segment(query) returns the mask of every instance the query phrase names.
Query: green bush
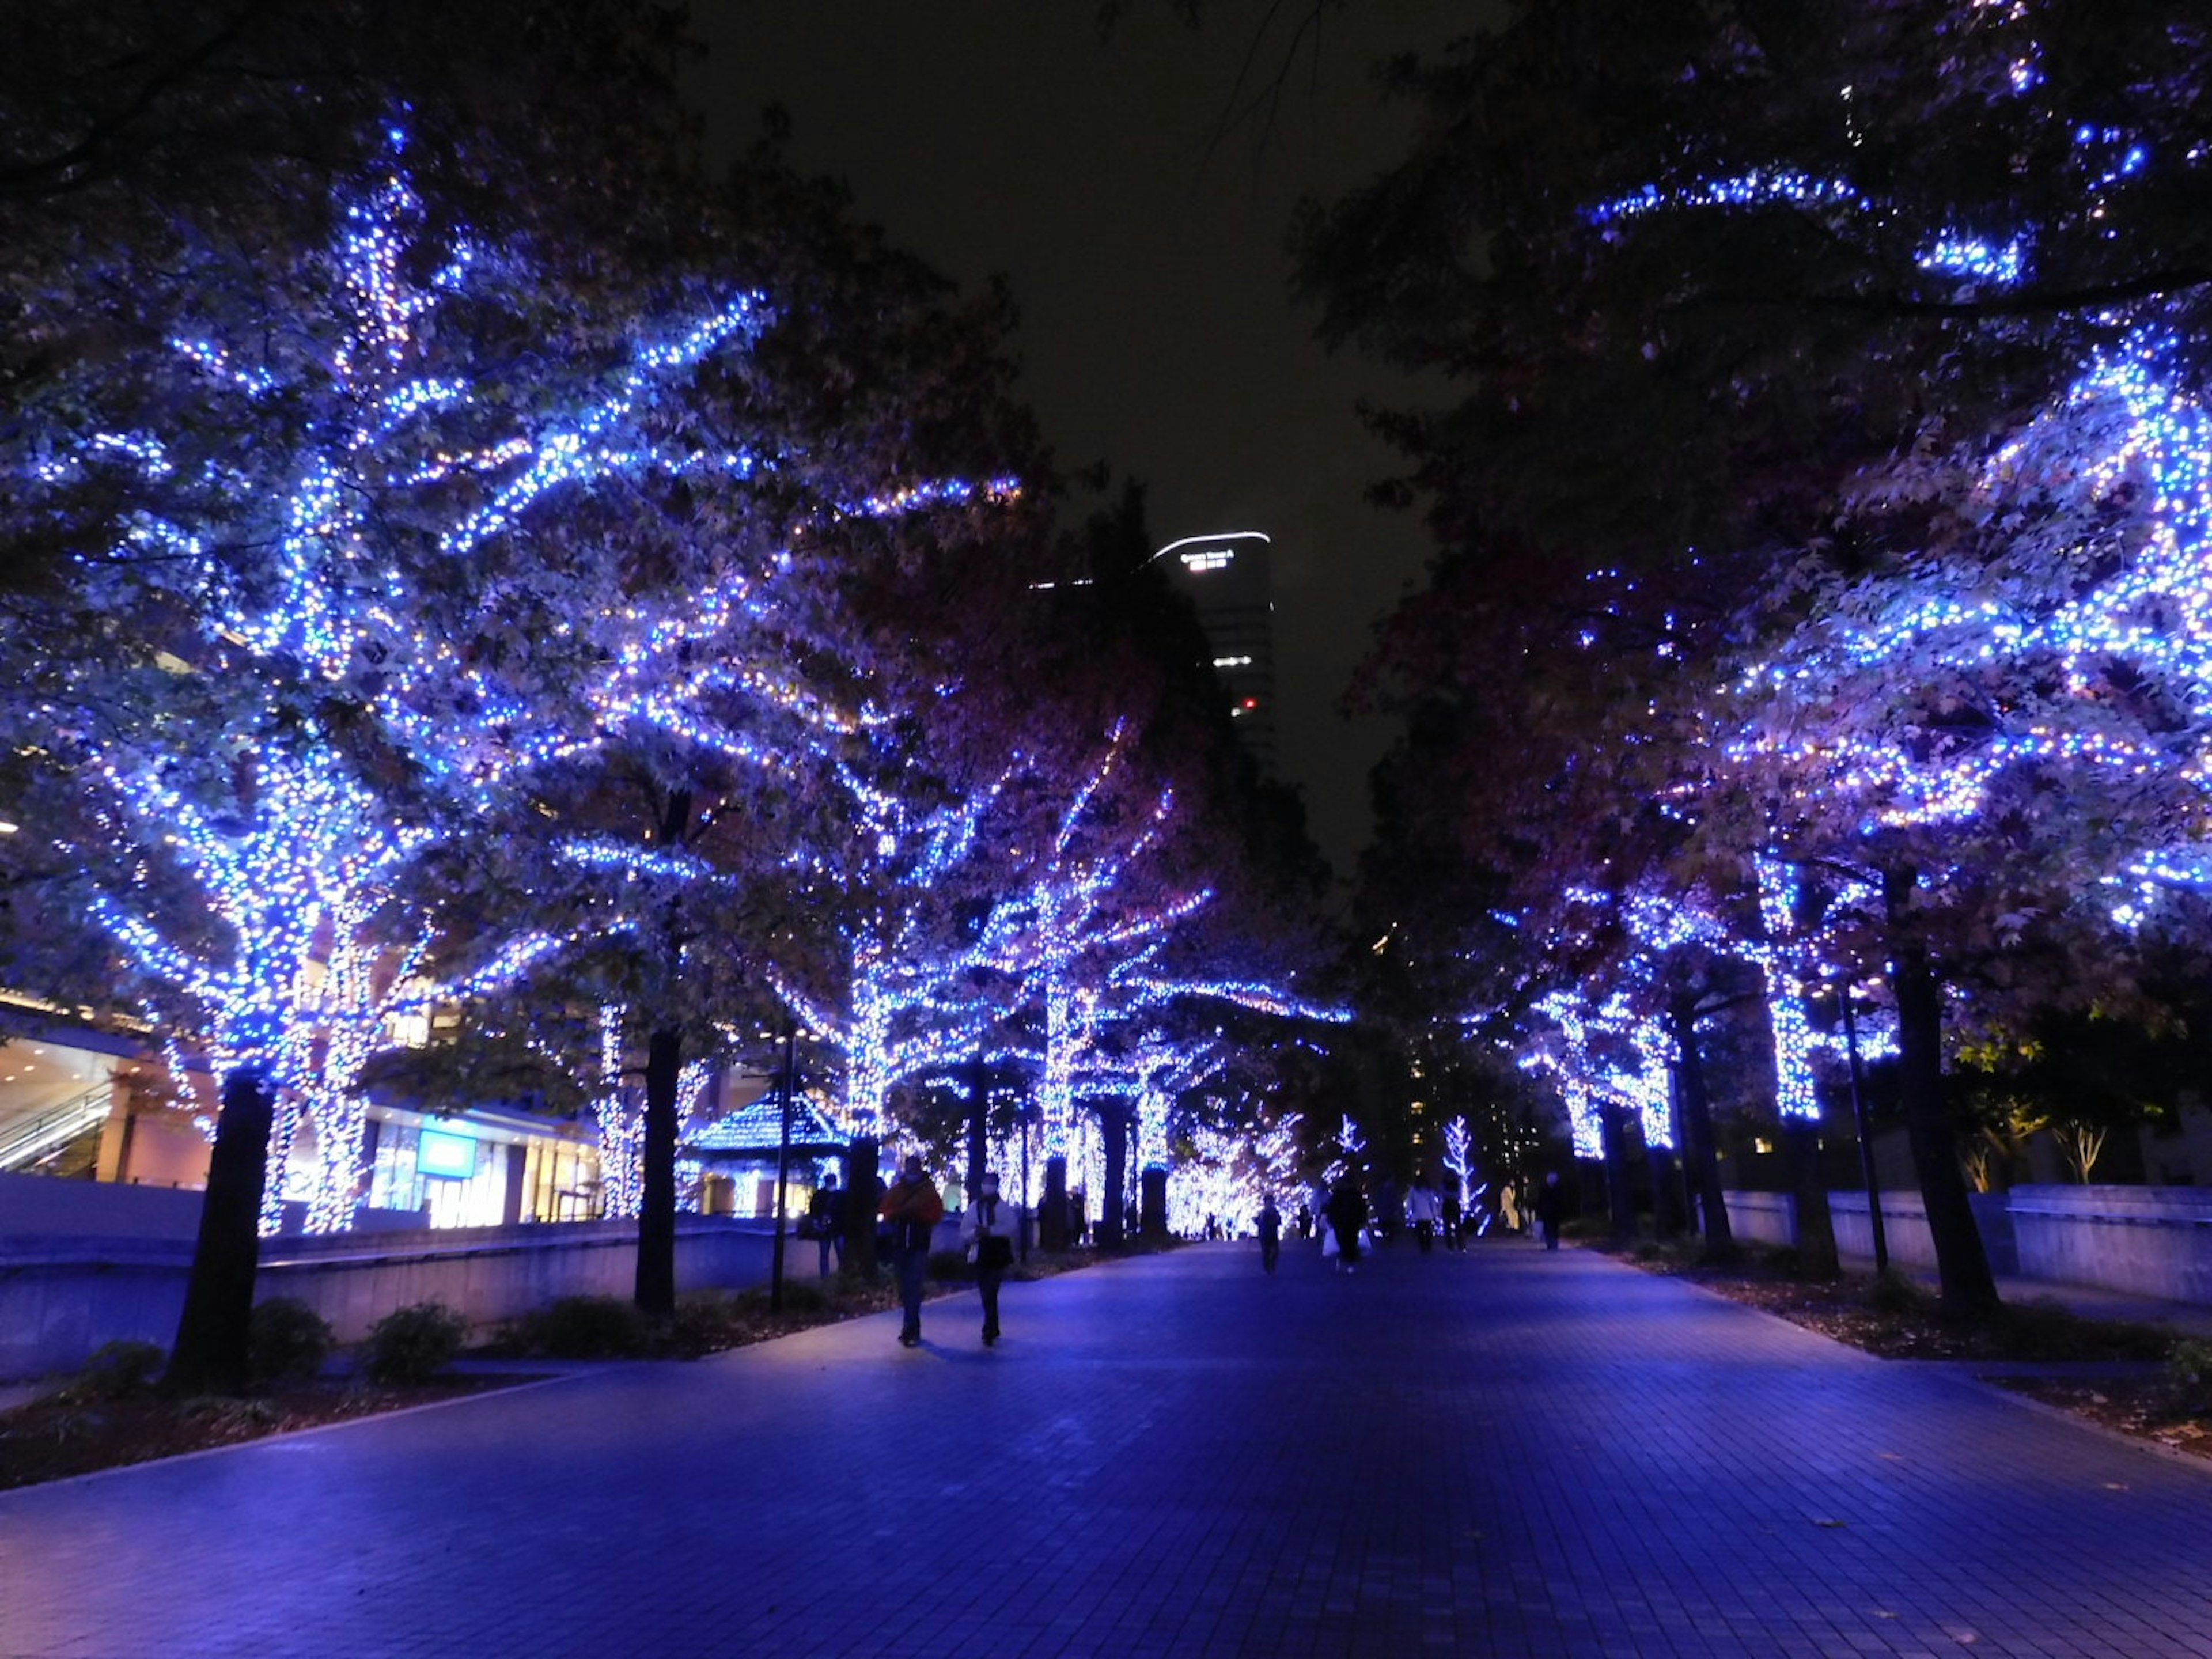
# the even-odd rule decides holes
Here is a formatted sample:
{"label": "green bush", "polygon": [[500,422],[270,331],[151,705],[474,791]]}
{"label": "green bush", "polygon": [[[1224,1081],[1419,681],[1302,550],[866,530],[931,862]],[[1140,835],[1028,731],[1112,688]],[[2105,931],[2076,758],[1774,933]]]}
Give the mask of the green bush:
{"label": "green bush", "polygon": [[710,1289],[680,1294],[667,1337],[677,1354],[694,1358],[732,1346],[742,1328],[742,1315],[737,1301],[727,1291]]}
{"label": "green bush", "polygon": [[574,1296],[562,1298],[525,1316],[517,1328],[518,1343],[527,1352],[561,1358],[594,1359],[636,1356],[649,1348],[653,1334],[650,1320],[632,1302],[612,1296]]}
{"label": "green bush", "polygon": [[2176,1409],[2195,1415],[2212,1413],[2212,1340],[2190,1339],[2176,1344],[2166,1363],[2165,1376]]}
{"label": "green bush", "polygon": [[1865,1295],[1866,1306],[1876,1313],[1906,1315],[1927,1313],[1933,1308],[1935,1299],[1929,1291],[1908,1275],[1892,1267],[1878,1275]]}
{"label": "green bush", "polygon": [[372,1382],[384,1385],[407,1385],[424,1382],[452,1363],[460,1352],[469,1328],[461,1314],[434,1300],[399,1309],[380,1319],[371,1329],[364,1345],[362,1370]]}
{"label": "green bush", "polygon": [[249,1334],[249,1371],[255,1383],[310,1380],[319,1375],[335,1343],[331,1325],[305,1303],[295,1298],[276,1297],[257,1304],[252,1310]]}
{"label": "green bush", "polygon": [[88,1357],[70,1384],[69,1392],[83,1399],[115,1400],[148,1391],[167,1359],[167,1351],[155,1343],[121,1339],[104,1345]]}
{"label": "green bush", "polygon": [[927,1267],[927,1276],[931,1279],[944,1281],[957,1281],[973,1278],[973,1270],[963,1251],[957,1249],[934,1251],[928,1257]]}

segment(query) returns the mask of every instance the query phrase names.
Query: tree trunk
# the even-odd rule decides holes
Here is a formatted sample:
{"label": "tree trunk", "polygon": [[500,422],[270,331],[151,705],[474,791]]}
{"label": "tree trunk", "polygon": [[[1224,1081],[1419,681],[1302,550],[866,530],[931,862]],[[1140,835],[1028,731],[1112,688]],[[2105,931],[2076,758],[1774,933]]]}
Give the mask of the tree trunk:
{"label": "tree trunk", "polygon": [[1716,1152],[1717,1144],[1696,1030],[1694,1000],[1687,998],[1678,1000],[1670,1010],[1669,1023],[1679,1049],[1680,1103],[1687,1146],[1686,1151],[1690,1184],[1696,1199],[1707,1258],[1717,1261],[1734,1261],[1737,1253],[1722,1189]]}
{"label": "tree trunk", "polygon": [[676,1297],[675,1243],[676,1216],[675,1171],[681,1041],[679,1031],[666,1028],[653,1031],[649,1040],[646,1075],[635,1300],[638,1307],[653,1318],[672,1318]]}
{"label": "tree trunk", "polygon": [[1609,1100],[1600,1108],[1610,1233],[1616,1240],[1633,1237],[1637,1231],[1632,1182],[1630,1175],[1625,1106]]}
{"label": "tree trunk", "polygon": [[274,1113],[274,1096],[258,1069],[242,1067],[223,1079],[222,1099],[182,1314],[162,1390],[176,1398],[210,1394],[241,1395],[249,1385],[249,1334],[258,1259],[258,1223],[265,1177],[265,1155]]}
{"label": "tree trunk", "polygon": [[1819,1137],[1819,1122],[1811,1119],[1785,1115],[1781,1125],[1795,1187],[1797,1246],[1808,1275],[1824,1279],[1835,1277],[1840,1269]]}
{"label": "tree trunk", "polygon": [[1149,1239],[1164,1239],[1169,1232],[1167,1194],[1169,1171],[1164,1168],[1153,1165],[1140,1173],[1141,1200],[1140,1224],[1143,1235]]}
{"label": "tree trunk", "polygon": [[1896,922],[1913,884],[1910,871],[1887,872],[1884,885],[1891,921],[1891,982],[1898,1012],[1901,1103],[1910,1145],[1936,1257],[1943,1310],[1954,1316],[1973,1317],[1992,1311],[2000,1304],[1994,1279],[1972,1210],[1960,1159],[1957,1133],[1943,1100],[1941,988],[1925,948]]}
{"label": "tree trunk", "polygon": [[1068,1199],[1066,1182],[1066,1159],[1060,1155],[1045,1160],[1043,1194],[1040,1201],[1037,1228],[1039,1249],[1048,1253],[1064,1252],[1068,1247]]}
{"label": "tree trunk", "polygon": [[881,1190],[879,1142],[872,1136],[859,1136],[852,1140],[846,1157],[846,1206],[843,1263],[846,1271],[865,1279],[873,1276],[877,1267],[876,1239]]}
{"label": "tree trunk", "polygon": [[[987,1063],[980,1054],[971,1064],[964,1191],[971,1201],[980,1192],[981,1180],[986,1172],[988,1154],[988,1070]],[[1001,1188],[1008,1186],[1001,1171]]]}
{"label": "tree trunk", "polygon": [[1681,1218],[1676,1201],[1677,1181],[1674,1156],[1667,1147],[1648,1145],[1647,1154],[1653,1197],[1654,1237],[1661,1242],[1671,1239],[1681,1231]]}
{"label": "tree trunk", "polygon": [[1123,1242],[1125,1225],[1124,1205],[1130,1122],[1127,1109],[1116,1103],[1107,1103],[1101,1107],[1104,1141],[1105,1192],[1103,1195],[1097,1230],[1097,1242],[1101,1249],[1118,1249]]}

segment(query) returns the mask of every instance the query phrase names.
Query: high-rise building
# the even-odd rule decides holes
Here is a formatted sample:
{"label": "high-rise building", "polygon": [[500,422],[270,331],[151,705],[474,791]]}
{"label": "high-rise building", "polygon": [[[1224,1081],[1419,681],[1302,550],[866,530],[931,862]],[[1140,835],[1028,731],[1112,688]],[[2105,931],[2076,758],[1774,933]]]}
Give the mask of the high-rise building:
{"label": "high-rise building", "polygon": [[1158,550],[1154,559],[1170,562],[1170,581],[1191,598],[1213,652],[1212,665],[1227,693],[1234,725],[1249,751],[1272,775],[1276,763],[1275,696],[1269,537],[1255,530],[1184,537]]}

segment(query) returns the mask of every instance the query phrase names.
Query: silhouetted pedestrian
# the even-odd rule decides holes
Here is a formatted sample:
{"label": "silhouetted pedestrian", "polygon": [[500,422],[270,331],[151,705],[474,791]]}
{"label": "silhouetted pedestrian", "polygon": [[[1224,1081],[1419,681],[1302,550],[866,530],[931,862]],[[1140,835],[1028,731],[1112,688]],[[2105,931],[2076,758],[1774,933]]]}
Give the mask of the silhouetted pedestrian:
{"label": "silhouetted pedestrian", "polygon": [[1361,1234],[1370,1214],[1367,1201],[1356,1180],[1347,1174],[1331,1191],[1326,1210],[1327,1219],[1336,1246],[1336,1255],[1340,1271],[1352,1271],[1360,1256]]}
{"label": "silhouetted pedestrian", "polygon": [[1013,1263],[1019,1223],[1019,1206],[1000,1200],[997,1175],[986,1172],[979,1181],[979,1194],[963,1218],[962,1231],[975,1266],[982,1308],[982,1341],[986,1346],[994,1346],[1000,1336],[1000,1292],[1005,1274]]}
{"label": "silhouetted pedestrian", "polygon": [[1533,1206],[1535,1218],[1540,1230],[1545,1249],[1554,1252],[1559,1248],[1560,1224],[1565,1214],[1565,1197],[1556,1170],[1547,1173],[1544,1185],[1539,1191]]}
{"label": "silhouetted pedestrian", "polygon": [[830,1275],[833,1249],[841,1270],[844,1262],[843,1225],[845,1194],[839,1189],[834,1172],[825,1177],[823,1185],[815,1191],[808,1206],[808,1224],[819,1249],[817,1276],[825,1279]]}
{"label": "silhouetted pedestrian", "polygon": [[1263,1195],[1263,1201],[1258,1214],[1256,1224],[1264,1271],[1272,1273],[1275,1272],[1280,1252],[1281,1215],[1270,1195]]}

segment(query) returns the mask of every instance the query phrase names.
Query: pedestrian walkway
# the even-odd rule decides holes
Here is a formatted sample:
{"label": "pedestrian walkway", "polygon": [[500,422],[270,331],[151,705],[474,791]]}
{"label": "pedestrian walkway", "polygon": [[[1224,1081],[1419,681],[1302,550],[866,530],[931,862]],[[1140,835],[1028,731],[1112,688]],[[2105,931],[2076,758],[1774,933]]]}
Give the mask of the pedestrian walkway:
{"label": "pedestrian walkway", "polygon": [[79,1659],[389,1656],[1483,1656],[1485,1659],[1703,1659],[1714,1655],[2212,1656],[2212,1473],[2025,1407],[1955,1375],[1879,1361],[1683,1285],[1574,1249],[1552,1255],[1517,1241],[1423,1257],[1404,1249],[1339,1276],[1295,1243],[1269,1278],[1251,1244],[1204,1246],[1007,1290],[1005,1343],[982,1350],[972,1297],[928,1307],[923,1348],[902,1351],[884,1316],[689,1364],[624,1365],[485,1399],[0,1497],[0,1655]]}

